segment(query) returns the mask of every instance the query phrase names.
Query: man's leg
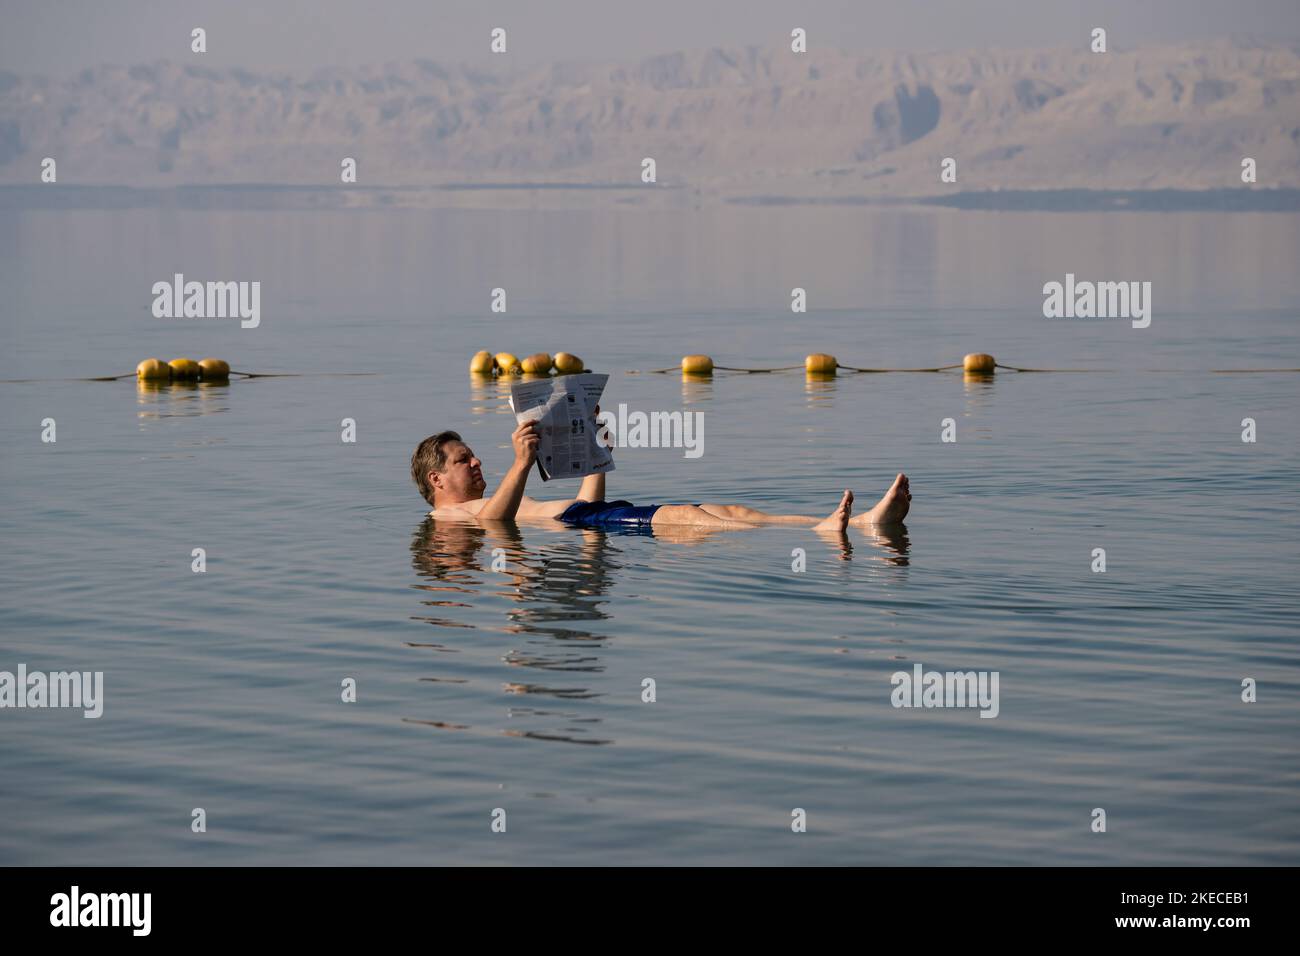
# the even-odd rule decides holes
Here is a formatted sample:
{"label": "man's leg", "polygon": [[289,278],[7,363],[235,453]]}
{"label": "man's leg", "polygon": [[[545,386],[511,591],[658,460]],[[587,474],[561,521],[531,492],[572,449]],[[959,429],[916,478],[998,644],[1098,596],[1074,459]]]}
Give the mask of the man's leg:
{"label": "man's leg", "polygon": [[658,508],[654,513],[651,520],[651,527],[669,526],[698,528],[717,530],[741,530],[755,528],[757,524],[722,517],[692,505],[665,505]]}
{"label": "man's leg", "polygon": [[[893,525],[901,523],[910,508],[911,495],[907,476],[900,473],[891,487],[869,511],[849,519],[848,523],[860,527]],[[785,524],[824,525],[837,517],[834,512],[830,518],[824,519],[800,515],[778,515],[770,514],[742,505],[703,503],[699,508],[724,520],[744,522],[750,524]],[[851,496],[848,505],[852,504]]]}
{"label": "man's leg", "polygon": [[[688,525],[699,527],[736,530],[756,527],[764,523],[788,523],[811,524],[815,530],[842,530],[847,526],[852,510],[853,495],[851,491],[845,490],[838,508],[823,520],[801,516],[774,516],[739,505],[675,505],[663,506],[656,511],[652,520],[652,525]],[[754,520],[744,520],[743,516],[754,516]]]}
{"label": "man's leg", "polygon": [[722,519],[741,521],[756,524],[814,524],[821,520],[815,517],[799,515],[776,515],[767,513],[742,505],[733,505],[713,503],[702,503],[699,508]]}

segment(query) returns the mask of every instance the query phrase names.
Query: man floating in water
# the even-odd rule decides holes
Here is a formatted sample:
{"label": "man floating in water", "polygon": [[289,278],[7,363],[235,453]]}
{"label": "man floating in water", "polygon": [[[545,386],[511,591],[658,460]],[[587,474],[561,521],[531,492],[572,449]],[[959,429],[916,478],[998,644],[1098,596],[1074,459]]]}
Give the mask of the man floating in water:
{"label": "man floating in water", "polygon": [[511,434],[515,459],[496,493],[486,498],[480,461],[455,431],[445,431],[422,440],[411,458],[411,476],[422,496],[432,507],[432,518],[475,518],[481,521],[508,521],[518,519],[553,519],[573,526],[593,528],[692,528],[718,530],[738,530],[773,524],[811,525],[813,530],[844,532],[848,526],[867,528],[897,526],[908,513],[911,497],[907,477],[900,473],[890,488],[871,510],[856,517],[852,515],[853,493],[846,489],[838,506],[826,519],[799,515],[773,515],[742,505],[708,503],[635,506],[627,501],[605,501],[605,474],[585,476],[576,498],[540,501],[523,494],[540,442],[535,422],[524,422]]}

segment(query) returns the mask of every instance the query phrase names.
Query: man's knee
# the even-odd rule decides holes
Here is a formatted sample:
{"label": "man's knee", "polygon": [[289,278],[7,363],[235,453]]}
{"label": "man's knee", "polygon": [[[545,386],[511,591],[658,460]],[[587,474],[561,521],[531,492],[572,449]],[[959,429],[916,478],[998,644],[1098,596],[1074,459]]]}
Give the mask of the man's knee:
{"label": "man's knee", "polygon": [[673,524],[689,524],[698,525],[719,523],[722,518],[694,505],[664,505],[657,509],[652,519],[652,523]]}
{"label": "man's knee", "polygon": [[706,513],[722,519],[734,520],[743,519],[750,510],[744,506],[710,503],[703,503],[697,508]]}

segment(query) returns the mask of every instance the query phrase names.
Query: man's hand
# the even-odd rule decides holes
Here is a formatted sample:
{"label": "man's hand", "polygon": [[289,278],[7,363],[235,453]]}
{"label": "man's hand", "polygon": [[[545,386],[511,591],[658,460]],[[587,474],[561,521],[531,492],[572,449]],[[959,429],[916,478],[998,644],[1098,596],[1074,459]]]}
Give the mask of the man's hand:
{"label": "man's hand", "polygon": [[516,463],[526,468],[532,465],[536,460],[540,437],[537,433],[537,421],[526,421],[518,426],[512,434],[511,439],[514,450]]}
{"label": "man's hand", "polygon": [[515,461],[488,502],[478,513],[479,520],[515,520],[532,464],[536,461],[539,439],[536,421],[529,421],[519,425],[512,434],[511,439],[515,454]]}

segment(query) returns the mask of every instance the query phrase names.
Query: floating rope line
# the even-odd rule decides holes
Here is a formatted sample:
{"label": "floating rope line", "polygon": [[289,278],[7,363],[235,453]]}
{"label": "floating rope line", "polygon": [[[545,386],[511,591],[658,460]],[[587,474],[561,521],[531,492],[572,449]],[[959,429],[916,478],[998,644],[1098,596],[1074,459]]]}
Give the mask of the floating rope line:
{"label": "floating rope line", "polygon": [[140,363],[136,371],[119,375],[78,378],[0,380],[0,384],[22,384],[44,382],[112,382],[130,378],[153,384],[186,383],[228,383],[231,376],[241,376],[247,379],[274,377],[306,377],[310,375],[324,377],[344,377],[371,376],[381,374],[376,372],[294,373],[254,373],[230,369],[223,360],[207,359],[197,363],[187,359],[177,359],[170,363],[163,363],[156,359],[147,359]]}
{"label": "floating rope line", "polygon": [[[152,357],[140,362],[135,373],[84,378],[0,380],[0,384],[21,384],[41,382],[112,382],[135,376],[139,381],[161,384],[172,382],[229,382],[231,375],[248,379],[278,377],[357,377],[383,374],[376,372],[293,373],[257,373],[231,369],[223,360],[208,358],[198,363],[182,357],[166,363]],[[843,365],[833,356],[823,353],[807,355],[802,368],[812,377],[833,377],[840,371],[862,374],[903,373],[937,373],[960,369],[972,375],[991,375],[998,369],[1023,373],[1114,373],[1114,369],[1025,368],[1003,364],[987,353],[967,354],[961,363],[932,367],[906,368],[871,368]],[[553,359],[548,353],[538,353],[521,361],[509,354],[480,352],[471,361],[470,372],[477,376],[542,376],[586,371],[585,362],[570,353],[557,353]],[[679,365],[649,370],[627,370],[627,374],[664,374],[680,371],[688,375],[709,376],[715,371],[760,374],[794,371],[802,367],[797,365],[766,368],[749,368],[715,365],[709,355],[685,355]],[[1142,369],[1146,373],[1189,374],[1283,374],[1300,372],[1300,368],[1248,368],[1244,369],[1211,369],[1204,372],[1182,369]]]}
{"label": "floating rope line", "polygon": [[1282,368],[1264,369],[1216,369],[1210,370],[1211,373],[1218,374],[1241,373],[1289,373],[1300,372],[1300,368]]}
{"label": "floating rope line", "polygon": [[719,366],[713,366],[718,370],[739,372],[751,374],[759,374],[786,371],[796,369],[800,366],[791,366],[771,368],[746,368]]}
{"label": "floating rope line", "polygon": [[[1008,366],[998,366],[992,356],[981,354],[967,355],[963,363],[934,367],[908,368],[867,368],[842,365],[834,356],[822,353],[815,353],[807,356],[802,366],[797,365],[769,368],[746,368],[715,365],[711,357],[704,355],[690,355],[683,357],[680,365],[665,368],[645,370],[648,374],[663,374],[680,371],[686,374],[709,376],[714,371],[729,371],[753,374],[791,371],[803,368],[809,375],[833,376],[839,371],[867,374],[894,373],[934,373],[963,368],[967,371],[992,374],[995,367],[1012,368]],[[632,374],[637,374],[641,370],[627,370]]]}
{"label": "floating rope line", "polygon": [[1062,373],[1093,372],[1098,372],[1111,371],[1104,369],[1036,369],[1015,367],[996,363],[997,368],[1005,369],[1025,373],[1039,373],[1043,372]]}
{"label": "floating rope line", "polygon": [[[1215,369],[1205,370],[1203,374],[1260,373],[1289,373],[1300,372],[1300,368],[1254,368],[1250,369]],[[1032,373],[1040,372],[1063,373],[1091,372],[1102,373],[1121,371],[1112,369],[1034,369],[1006,366],[999,363],[997,367],[1014,371]],[[1202,374],[1201,370],[1187,369],[1154,368],[1136,370],[1143,373],[1166,374]]]}
{"label": "floating rope line", "polygon": [[669,372],[685,372],[689,375],[709,375],[713,372],[744,372],[748,375],[764,375],[768,372],[792,372],[797,368],[802,368],[802,365],[783,365],[779,368],[737,368],[732,365],[719,365],[709,364],[707,372],[694,369],[688,372],[679,365],[671,365],[667,368],[628,368],[628,375],[659,375],[665,375]]}
{"label": "floating rope line", "polygon": [[[803,366],[791,366],[771,368],[744,368],[713,365],[709,371],[727,371],[754,374],[773,373],[794,370]],[[646,374],[661,374],[682,371],[681,366],[673,366],[669,368],[644,370]],[[629,374],[639,374],[643,370],[627,370]],[[693,374],[709,374],[709,372],[694,372]]]}
{"label": "floating rope line", "polygon": [[[815,353],[807,356],[802,367],[810,376],[829,377],[836,375],[839,371],[870,374],[891,373],[935,373],[961,369],[970,374],[979,375],[992,375],[998,369],[1023,373],[1114,373],[1115,369],[1030,368],[1007,365],[996,361],[994,357],[985,353],[973,353],[965,356],[963,362],[937,367],[903,368],[870,368],[849,366],[839,363],[835,357],[824,353]],[[802,366],[789,366],[770,368],[743,368],[715,365],[710,357],[705,355],[692,355],[683,357],[681,365],[644,371],[649,374],[664,374],[679,371],[689,375],[708,376],[714,371],[727,371],[749,373],[770,373],[796,370]],[[1250,369],[1210,369],[1208,373],[1220,374],[1239,373],[1289,373],[1300,372],[1300,368],[1254,368]],[[1197,370],[1169,369],[1146,369],[1142,372],[1181,374],[1199,374]],[[639,374],[643,370],[628,370],[629,374]]]}
{"label": "floating rope line", "polygon": [[836,368],[857,373],[885,373],[898,372],[907,373],[940,372],[963,367],[960,363],[946,366],[929,368],[860,368],[836,364]]}

